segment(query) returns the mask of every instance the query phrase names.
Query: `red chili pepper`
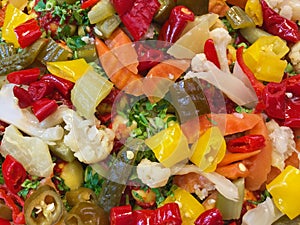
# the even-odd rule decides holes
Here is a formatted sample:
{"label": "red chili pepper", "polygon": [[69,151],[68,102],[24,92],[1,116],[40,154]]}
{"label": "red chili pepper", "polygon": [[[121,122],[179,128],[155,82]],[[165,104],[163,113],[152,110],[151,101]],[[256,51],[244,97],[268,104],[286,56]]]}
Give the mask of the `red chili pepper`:
{"label": "red chili pepper", "polygon": [[218,208],[214,208],[207,210],[202,213],[196,220],[194,223],[196,225],[222,225],[224,224],[221,213]]}
{"label": "red chili pepper", "polygon": [[204,45],[204,53],[207,59],[212,62],[219,68],[222,68],[220,67],[220,63],[219,61],[217,52],[215,46],[214,41],[211,39],[207,39]]}
{"label": "red chili pepper", "polygon": [[169,18],[164,24],[161,29],[159,35],[158,39],[160,40],[169,42],[174,43],[180,36],[182,32],[186,26],[189,20],[190,21],[194,21],[195,15],[194,17],[194,13],[191,10],[184,6],[179,5],[179,6],[174,7],[171,11]]}
{"label": "red chili pepper", "polygon": [[181,214],[180,216],[180,211],[179,207],[177,203],[168,203],[163,206],[156,209],[157,224],[162,224],[160,225],[168,224],[177,225],[181,225],[182,223]]}
{"label": "red chili pepper", "polygon": [[10,221],[8,220],[7,220],[0,218],[0,225],[11,225]]}
{"label": "red chili pepper", "polygon": [[21,48],[24,48],[32,44],[41,37],[42,33],[39,26],[38,22],[34,19],[31,19],[23,23],[15,28],[14,31],[16,35]]}
{"label": "red chili pepper", "polygon": [[100,1],[98,0],[81,0],[81,9],[85,9],[89,8],[93,6]]}
{"label": "red chili pepper", "polygon": [[159,8],[160,4],[158,0],[135,0],[133,5],[132,6],[129,11],[128,11],[122,15],[120,15],[120,18],[123,23],[128,30],[129,32],[136,41],[140,40],[146,33],[147,32],[152,21],[153,17]]}
{"label": "red chili pepper", "polygon": [[21,163],[20,163],[10,155],[7,155],[2,165],[2,171],[4,180],[6,185],[9,190],[10,191],[15,194],[19,192],[22,188],[21,185],[25,180],[27,178],[27,174],[25,169]]}
{"label": "red chili pepper", "polygon": [[261,149],[265,146],[265,139],[263,135],[246,135],[241,137],[229,140],[226,145],[229,152],[238,153],[242,153],[255,151]]}
{"label": "red chili pepper", "polygon": [[51,83],[48,82],[43,80],[39,80],[39,81],[34,82],[30,84],[28,88],[28,92],[31,96],[34,101],[36,101],[43,98],[47,96],[53,92],[53,88],[54,88]]}
{"label": "red chili pepper", "polygon": [[34,102],[33,102],[32,106],[32,110],[34,114],[40,122],[42,121],[50,115],[55,111],[57,110],[58,106],[55,100],[52,100],[47,98],[43,98]]}
{"label": "red chili pepper", "polygon": [[243,56],[243,51],[244,47],[242,46],[237,49],[236,56],[237,62],[246,76],[247,76],[258,98],[258,103],[255,110],[256,112],[260,112],[265,108],[263,103],[262,96],[263,91],[265,87],[264,84],[257,80],[255,76],[252,72],[247,66],[244,61]]}
{"label": "red chili pepper", "polygon": [[28,85],[33,82],[38,80],[39,76],[40,76],[40,72],[41,72],[39,68],[30,68],[32,69],[27,69],[13,72],[7,75],[7,80],[11,83],[22,85]]}
{"label": "red chili pepper", "polygon": [[19,198],[17,199],[13,197],[14,195],[9,194],[2,186],[0,189],[0,199],[2,199],[7,206],[12,210],[13,223],[16,224],[25,224],[25,220],[24,213],[20,208],[19,206],[24,206],[24,202]]}
{"label": "red chili pepper", "polygon": [[135,0],[125,0],[127,1],[121,0],[111,0],[111,2],[119,16],[121,16],[128,12],[133,7]]}
{"label": "red chili pepper", "polygon": [[298,42],[300,39],[300,34],[298,26],[295,22],[287,19],[281,16],[271,8],[268,5],[265,0],[260,0],[260,2],[262,7],[263,15],[263,26],[266,31],[274,35],[278,36],[287,41],[294,43]]}
{"label": "red chili pepper", "polygon": [[131,205],[123,205],[125,206],[121,206],[113,207],[110,211],[110,221],[111,225],[133,225],[133,223],[132,210]]}
{"label": "red chili pepper", "polygon": [[70,81],[56,76],[51,74],[47,74],[47,75],[42,76],[40,80],[48,82],[54,87],[65,97],[69,96],[71,91],[74,86],[74,83]]}
{"label": "red chili pepper", "polygon": [[13,88],[13,92],[14,96],[18,99],[18,103],[19,107],[23,109],[23,108],[27,108],[27,107],[31,106],[32,102],[33,102],[31,96],[28,91],[18,86],[14,86]]}

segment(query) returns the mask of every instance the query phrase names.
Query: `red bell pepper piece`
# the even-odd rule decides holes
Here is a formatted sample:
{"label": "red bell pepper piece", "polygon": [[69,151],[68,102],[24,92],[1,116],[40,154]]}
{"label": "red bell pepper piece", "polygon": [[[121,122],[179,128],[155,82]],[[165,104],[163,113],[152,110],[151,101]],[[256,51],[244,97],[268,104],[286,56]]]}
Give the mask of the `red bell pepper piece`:
{"label": "red bell pepper piece", "polygon": [[244,61],[243,56],[243,51],[244,47],[242,46],[238,48],[236,52],[236,58],[237,62],[246,76],[247,76],[256,94],[258,99],[258,103],[255,110],[256,112],[260,112],[264,109],[264,105],[262,99],[262,94],[265,87],[264,84],[257,80],[255,76],[252,72],[247,66]]}
{"label": "red bell pepper piece", "polygon": [[274,35],[278,36],[287,41],[294,43],[298,42],[300,39],[300,34],[298,26],[295,22],[287,19],[281,16],[271,8],[268,5],[265,0],[260,0],[261,6],[262,6],[263,18],[263,26],[266,31]]}
{"label": "red bell pepper piece", "polygon": [[207,39],[204,45],[204,53],[207,59],[208,60],[212,62],[219,68],[222,68],[220,67],[220,63],[219,61],[217,52],[215,46],[214,41],[211,39]]}
{"label": "red bell pepper piece", "polygon": [[119,16],[121,16],[128,12],[133,7],[135,0],[125,0],[127,1],[121,0],[111,0],[111,2]]}
{"label": "red bell pepper piece", "polygon": [[163,206],[156,209],[156,218],[157,224],[162,224],[160,225],[168,224],[177,225],[181,225],[182,223],[181,214],[180,216],[180,211],[179,207],[177,203],[168,203]]}
{"label": "red bell pepper piece", "polygon": [[113,207],[110,211],[110,221],[111,225],[132,225],[133,223],[132,210],[131,205],[123,205],[125,206],[121,206]]}
{"label": "red bell pepper piece", "polygon": [[28,92],[31,96],[34,101],[36,101],[45,97],[52,93],[54,88],[52,84],[48,82],[43,80],[39,80],[39,81],[34,82],[30,84],[28,88]]}
{"label": "red bell pepper piece", "polygon": [[21,185],[25,180],[27,178],[27,174],[25,169],[21,163],[20,163],[10,155],[7,155],[2,165],[2,172],[5,183],[7,187],[12,193],[17,194],[21,189],[22,188]]}
{"label": "red bell pepper piece", "polygon": [[196,225],[222,225],[224,224],[221,213],[218,208],[214,208],[207,210],[200,214],[199,216],[194,223]]}
{"label": "red bell pepper piece", "polygon": [[261,149],[265,146],[265,139],[263,135],[247,135],[240,137],[229,140],[226,145],[229,152],[236,153],[243,153],[255,151]]}
{"label": "red bell pepper piece", "polygon": [[50,83],[50,85],[56,88],[64,97],[68,97],[69,96],[71,91],[74,86],[74,83],[70,81],[56,76],[51,74],[47,74],[47,75],[42,76],[40,80],[42,81],[46,81],[46,82]]}
{"label": "red bell pepper piece", "polygon": [[182,32],[186,26],[189,20],[190,21],[194,21],[195,16],[193,12],[185,6],[180,5],[175,7],[171,10],[171,12],[169,18],[164,24],[161,29],[159,35],[158,39],[160,40],[169,42],[174,43],[180,36]]}
{"label": "red bell pepper piece", "polygon": [[0,187],[0,198],[12,211],[13,223],[16,224],[25,224],[25,219],[23,210],[20,209],[20,205],[23,209],[24,203],[20,198],[15,195],[11,194],[5,189],[2,187]]}
{"label": "red bell pepper piece", "polygon": [[18,103],[19,107],[23,109],[23,108],[27,108],[27,107],[31,106],[32,102],[33,102],[31,96],[28,91],[18,86],[14,86],[13,89],[14,96],[18,99]]}
{"label": "red bell pepper piece", "polygon": [[52,100],[47,98],[43,98],[34,102],[33,101],[32,107],[32,111],[37,118],[40,122],[42,121],[50,115],[57,110],[58,106],[58,105],[55,100]]}
{"label": "red bell pepper piece", "polygon": [[131,9],[122,15],[120,15],[120,18],[123,23],[130,33],[134,39],[136,41],[140,40],[146,33],[147,32],[152,21],[153,17],[159,8],[160,7],[160,3],[156,0],[135,0],[133,5],[132,5]]}
{"label": "red bell pepper piece", "polygon": [[13,72],[7,75],[7,80],[11,83],[22,85],[28,85],[33,82],[38,80],[39,76],[40,76],[40,72],[41,72],[39,68],[30,68],[32,69],[27,69]]}
{"label": "red bell pepper piece", "polygon": [[132,216],[133,214],[133,224],[136,225],[144,224],[147,225],[158,225],[160,224],[156,222],[156,214],[155,210],[145,209],[141,210],[134,210]]}
{"label": "red bell pepper piece", "polygon": [[98,0],[81,0],[81,9],[85,9],[89,8],[93,6],[100,1]]}
{"label": "red bell pepper piece", "polygon": [[8,220],[7,220],[0,218],[0,225],[11,225],[10,221]]}
{"label": "red bell pepper piece", "polygon": [[31,19],[23,23],[15,28],[14,31],[16,35],[21,48],[24,48],[32,44],[41,37],[42,33],[39,26],[38,22],[34,19]]}

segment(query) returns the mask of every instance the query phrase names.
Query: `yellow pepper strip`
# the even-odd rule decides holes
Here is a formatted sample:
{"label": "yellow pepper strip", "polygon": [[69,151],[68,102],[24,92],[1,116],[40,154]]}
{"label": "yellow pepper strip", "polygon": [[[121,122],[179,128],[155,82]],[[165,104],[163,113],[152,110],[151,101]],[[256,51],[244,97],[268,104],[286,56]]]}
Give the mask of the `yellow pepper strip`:
{"label": "yellow pepper strip", "polygon": [[299,189],[300,185],[300,170],[292,166],[287,166],[277,177],[266,186],[268,191],[271,193],[274,202],[277,207],[281,212],[285,214],[291,219],[293,219],[299,215],[300,215],[300,193]]}
{"label": "yellow pepper strip", "polygon": [[153,151],[157,159],[161,163],[166,167],[170,167],[181,161],[187,159],[190,155],[190,151],[187,139],[184,135],[178,123],[173,123],[167,128],[158,133],[151,137],[145,140],[146,145]]}
{"label": "yellow pepper strip", "polygon": [[255,25],[260,26],[262,26],[263,22],[263,14],[261,5],[259,0],[248,0],[245,7],[245,11],[252,20],[254,21]]}
{"label": "yellow pepper strip", "polygon": [[289,49],[286,44],[287,43],[277,36],[262,36],[255,41],[244,53],[243,55],[245,63],[254,74],[257,79],[260,80],[270,82],[280,82],[284,74],[284,71],[287,65],[287,61],[280,59],[288,53]]}
{"label": "yellow pepper strip", "polygon": [[179,205],[181,217],[182,217],[182,225],[189,225],[194,224],[195,221],[199,215],[205,211],[205,209],[203,205],[187,191],[181,188],[177,188],[173,193],[174,194],[169,196],[164,200],[163,205],[168,203],[175,202]]}
{"label": "yellow pepper strip", "polygon": [[50,73],[57,76],[68,80],[74,82],[80,78],[90,67],[90,65],[82,58],[80,59],[71,60],[65,61],[51,62],[47,62],[47,68]]}
{"label": "yellow pepper strip", "polygon": [[217,127],[211,127],[201,136],[199,138],[193,145],[192,147],[192,151],[193,153],[190,159],[190,161],[194,163],[196,165],[202,170],[206,172],[211,172],[215,170],[217,166],[218,163],[222,160],[225,155],[226,149],[226,143],[224,138],[219,128]]}
{"label": "yellow pepper strip", "polygon": [[3,25],[2,30],[2,37],[6,42],[14,44],[14,45],[16,48],[20,46],[17,39],[16,35],[14,32],[14,28],[15,28],[19,25],[35,17],[33,14],[29,15],[28,15],[24,13],[19,9],[15,7],[11,4],[8,4],[5,12],[5,16]]}

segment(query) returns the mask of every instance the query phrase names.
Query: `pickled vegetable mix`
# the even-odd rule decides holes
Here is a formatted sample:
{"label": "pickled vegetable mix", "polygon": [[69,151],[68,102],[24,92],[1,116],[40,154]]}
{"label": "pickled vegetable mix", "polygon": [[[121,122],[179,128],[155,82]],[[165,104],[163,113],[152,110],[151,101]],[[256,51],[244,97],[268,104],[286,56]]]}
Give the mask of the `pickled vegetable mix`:
{"label": "pickled vegetable mix", "polygon": [[300,218],[299,191],[300,179],[300,3],[296,0],[75,0],[0,0],[0,224],[87,225],[164,225],[254,225],[299,224]]}

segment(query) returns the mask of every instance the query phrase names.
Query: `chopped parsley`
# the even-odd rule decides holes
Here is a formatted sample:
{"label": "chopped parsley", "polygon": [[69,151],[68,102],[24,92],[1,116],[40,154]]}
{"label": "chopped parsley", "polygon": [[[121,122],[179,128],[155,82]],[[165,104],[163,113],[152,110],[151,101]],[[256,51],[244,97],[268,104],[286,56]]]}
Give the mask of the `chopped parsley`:
{"label": "chopped parsley", "polygon": [[22,185],[20,186],[24,188],[22,189],[18,192],[18,195],[24,198],[25,199],[29,192],[29,191],[34,190],[36,190],[40,183],[40,180],[37,179],[37,177],[33,177],[30,181],[30,179],[26,179],[22,184]]}
{"label": "chopped parsley", "polygon": [[2,172],[2,167],[3,159],[4,158],[0,157],[0,184],[4,184],[4,180]]}
{"label": "chopped parsley", "polygon": [[253,109],[249,109],[245,107],[241,106],[237,106],[235,109],[236,112],[239,113],[252,113],[253,111]]}
{"label": "chopped parsley", "polygon": [[98,196],[100,193],[102,188],[102,184],[104,180],[103,178],[99,176],[99,174],[95,172],[91,166],[87,166],[85,171],[84,184],[83,186],[87,188],[89,188],[94,191],[94,193]]}

